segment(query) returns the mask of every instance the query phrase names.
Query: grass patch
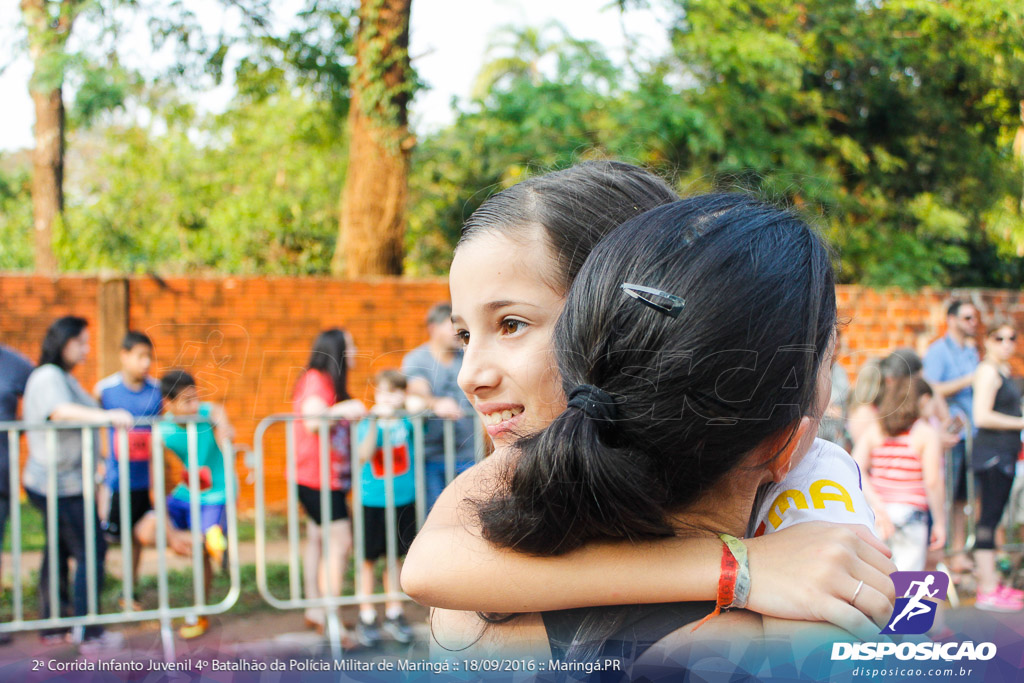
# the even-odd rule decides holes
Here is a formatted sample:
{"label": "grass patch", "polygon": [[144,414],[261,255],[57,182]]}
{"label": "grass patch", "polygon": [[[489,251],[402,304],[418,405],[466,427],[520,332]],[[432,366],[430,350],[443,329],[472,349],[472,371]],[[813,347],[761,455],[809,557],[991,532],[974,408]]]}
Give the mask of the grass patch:
{"label": "grass patch", "polygon": [[[36,508],[28,502],[21,502],[20,506],[22,543],[22,550],[43,550],[45,543],[45,527],[43,514]],[[4,537],[3,551],[10,552],[12,536],[9,522]]]}
{"label": "grass patch", "polygon": [[[22,551],[42,551],[45,546],[45,526],[43,513],[26,501],[20,504],[22,542]],[[287,537],[287,521],[285,515],[266,515],[266,535],[268,539],[283,538]],[[238,537],[240,543],[251,542],[255,541],[256,532],[254,516],[250,513],[239,514],[238,525]],[[3,551],[11,552],[11,531],[9,527],[4,534]]]}
{"label": "grass patch", "polygon": [[[242,615],[274,609],[264,601],[257,588],[255,564],[244,564],[239,568],[241,591],[239,597],[229,614]],[[21,506],[22,551],[43,551],[45,547],[44,515],[26,500]],[[192,574],[190,570],[169,570],[168,577],[169,603],[171,607],[180,607],[192,604],[194,600]],[[289,567],[284,563],[267,563],[267,584],[271,594],[279,599],[286,599],[290,596]],[[100,613],[121,612],[122,584],[120,578],[107,572],[104,589],[100,596]],[[157,577],[151,574],[144,574],[135,581],[136,598],[146,610],[155,609],[159,603],[159,591]],[[38,613],[38,591],[39,571],[35,568],[23,582],[23,600],[26,618],[34,618]],[[214,576],[207,602],[211,604],[221,601],[230,590],[230,578],[228,572],[222,571]],[[284,538],[288,535],[285,515],[268,515],[266,519],[266,534],[268,539]],[[255,538],[255,520],[250,513],[238,519],[239,543],[253,542]],[[0,622],[13,619],[11,591],[7,589],[0,600]],[[343,595],[354,595],[354,569],[350,561],[343,585]],[[377,563],[375,574],[377,590],[381,590],[384,560]],[[9,552],[11,548],[11,536],[9,528],[4,539],[4,550]],[[121,552],[116,545],[107,552]],[[300,560],[298,582],[302,582]]]}
{"label": "grass patch", "polygon": [[[232,614],[243,615],[259,611],[272,609],[262,598],[257,589],[255,565],[250,564],[240,567],[241,594],[235,605],[228,611]],[[168,591],[170,607],[183,607],[194,603],[192,572],[185,570],[173,570],[168,573]],[[157,576],[143,575],[136,583],[136,598],[145,610],[156,609],[159,603],[159,590]],[[122,611],[119,602],[122,596],[122,581],[117,577],[108,575],[100,600],[100,612],[105,613]],[[31,618],[38,613],[38,589],[39,573],[36,569],[23,585],[26,617]],[[226,571],[214,575],[210,593],[206,599],[208,604],[214,604],[224,599],[230,589],[230,576]],[[288,565],[268,565],[268,585],[286,596],[288,584]],[[0,607],[0,621],[10,621],[13,617],[11,596],[8,590]]]}

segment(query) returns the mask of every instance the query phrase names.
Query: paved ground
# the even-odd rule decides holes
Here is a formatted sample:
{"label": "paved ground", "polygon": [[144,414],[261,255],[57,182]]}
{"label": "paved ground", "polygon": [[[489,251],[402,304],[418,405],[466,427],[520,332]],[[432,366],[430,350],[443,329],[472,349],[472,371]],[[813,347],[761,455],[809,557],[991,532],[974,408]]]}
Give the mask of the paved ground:
{"label": "paved ground", "polygon": [[[168,677],[174,681],[200,677],[199,662],[269,662],[275,660],[286,662],[291,660],[325,662],[332,657],[326,638],[305,626],[302,611],[280,611],[269,609],[239,617],[230,613],[210,617],[211,628],[204,636],[186,641],[174,636],[175,657],[177,662],[191,662],[193,667],[188,677],[177,673]],[[35,632],[17,633],[13,642],[0,648],[0,681],[56,681],[54,671],[64,666],[79,666],[84,662],[76,646],[70,644],[50,645],[42,643]],[[127,646],[124,650],[91,658],[95,660],[138,661],[143,668],[136,674],[120,673],[101,679],[74,672],[62,680],[129,680],[164,681],[165,677],[154,677],[154,662],[164,662],[164,652],[158,622],[143,622],[124,627],[114,627],[126,636]],[[391,660],[419,661],[427,659],[429,630],[425,608],[411,603],[406,612],[416,636],[413,643],[405,645],[387,639],[372,649],[354,649],[344,653],[345,659],[372,662]],[[342,620],[351,626],[356,622],[356,608],[342,609]],[[221,674],[209,680],[252,680],[248,677]],[[211,664],[202,670],[202,679],[207,680]]]}
{"label": "paved ground", "polygon": [[[210,616],[211,629],[201,637],[187,641],[174,637],[175,654],[178,660],[238,660],[288,658],[323,660],[330,657],[330,647],[327,639],[305,625],[302,610],[280,611],[267,605],[266,609],[242,615],[227,614]],[[71,644],[43,644],[35,631],[14,634],[13,643],[0,646],[0,681],[8,681],[24,672],[29,674],[29,680],[50,680],[49,676],[36,679],[31,671],[34,662],[75,662],[80,660],[77,647]],[[410,601],[405,611],[417,637],[408,646],[387,639],[375,648],[346,651],[346,658],[371,661],[386,658],[419,660],[426,658],[429,633],[426,609]],[[137,661],[164,660],[164,651],[158,622],[149,621],[111,627],[122,632],[128,641],[126,650],[117,654],[117,658]],[[280,563],[288,557],[288,542],[278,540],[267,544],[267,557],[274,563]],[[107,552],[106,566],[110,575],[121,576],[122,558],[119,547],[115,546]],[[148,548],[142,555],[140,575],[156,574],[158,562],[156,552]],[[22,574],[26,577],[40,566],[41,552],[25,552],[22,559]],[[242,565],[256,563],[256,549],[254,541],[239,544],[239,558]],[[167,561],[169,569],[191,570],[191,559],[168,552]],[[351,627],[357,619],[357,607],[341,609],[342,621]],[[11,567],[9,554],[4,552],[2,562],[6,571]]]}
{"label": "paved ground", "polygon": [[[289,548],[287,540],[275,539],[267,542],[266,553],[271,562],[278,563],[285,561],[288,556]],[[116,576],[122,576],[122,555],[120,546],[114,545],[109,548],[106,557],[106,570]],[[41,565],[42,551],[27,551],[22,554],[21,572],[23,577],[27,577]],[[139,575],[151,574],[156,575],[158,566],[158,557],[154,548],[145,548],[142,555]],[[239,559],[241,565],[256,563],[256,542],[240,542],[239,547]],[[166,556],[169,569],[190,570],[192,566],[190,557],[168,552]],[[6,573],[12,565],[10,553],[2,552],[2,567]]]}
{"label": "paved ground", "polygon": [[[198,656],[202,652],[208,657],[215,654],[223,658],[258,656],[263,657],[296,653],[314,656],[329,654],[329,645],[324,637],[305,626],[302,611],[278,611],[269,610],[241,616],[229,614],[210,616],[211,628],[205,635],[187,642],[175,636],[176,654],[180,657]],[[415,657],[425,657],[429,629],[426,622],[426,609],[412,603],[406,612],[417,636],[411,645],[404,645],[385,639],[377,648],[353,650],[351,656],[368,657],[385,655]],[[8,659],[7,653],[16,654],[16,658],[33,658],[46,657],[77,658],[77,649],[71,645],[47,645],[42,643],[35,632],[17,633],[12,644],[0,647],[0,661]],[[128,626],[115,628],[125,634],[128,644],[126,654],[130,657],[161,658],[163,651],[158,622],[142,622]],[[356,612],[354,607],[342,610],[342,620],[350,625],[355,624]]]}
{"label": "paved ground", "polygon": [[[324,662],[330,659],[330,648],[325,638],[305,626],[302,611],[279,611],[269,607],[242,615],[230,613],[211,617],[211,628],[205,635],[190,641],[173,638],[177,661],[287,661],[291,660]],[[35,632],[18,633],[11,644],[0,646],[0,681],[14,680],[23,683],[46,680],[82,680],[80,673],[54,673],[45,667],[75,666],[83,663],[76,647],[70,644],[48,645],[42,643]],[[948,640],[983,642],[990,641],[999,645],[1000,658],[1009,657],[1007,661],[1024,662],[1024,613],[996,614],[978,611],[967,597],[958,608],[944,611],[941,620],[948,628],[943,637]],[[373,648],[345,652],[345,659],[372,662],[427,659],[429,636],[426,608],[409,602],[407,614],[417,636],[412,644],[404,645],[388,640]],[[118,661],[163,662],[164,655],[159,626],[155,621],[114,628],[125,634],[128,648],[112,656]],[[88,680],[119,680],[164,681],[167,675],[155,676],[152,667],[135,674],[111,674],[105,677],[88,676]],[[287,543],[278,541],[268,545],[268,557],[278,563],[287,557]],[[121,554],[115,546],[108,554],[107,567],[113,575],[121,573]],[[241,543],[239,554],[243,565],[255,562],[255,543]],[[142,573],[156,573],[156,556],[152,550],[143,555]],[[172,568],[187,569],[191,567],[189,559],[170,555],[167,561]],[[26,572],[38,567],[40,553],[27,553],[23,563]],[[342,620],[351,626],[356,621],[356,608],[347,608],[342,611]],[[213,676],[212,680],[247,681],[252,679],[226,673]],[[198,671],[192,671],[190,676],[169,677],[175,681],[197,677]],[[283,679],[269,674],[267,680],[298,680],[291,678]]]}

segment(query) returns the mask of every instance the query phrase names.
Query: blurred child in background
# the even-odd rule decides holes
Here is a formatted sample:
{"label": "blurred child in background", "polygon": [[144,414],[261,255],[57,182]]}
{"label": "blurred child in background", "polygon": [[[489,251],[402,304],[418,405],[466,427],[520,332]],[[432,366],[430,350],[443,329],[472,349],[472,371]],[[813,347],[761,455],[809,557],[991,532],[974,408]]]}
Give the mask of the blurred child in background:
{"label": "blurred child in background", "polygon": [[[154,513],[150,493],[150,466],[152,447],[152,432],[150,426],[137,426],[128,431],[128,480],[129,500],[121,500],[119,456],[120,441],[115,430],[110,430],[108,456],[106,460],[104,480],[109,498],[104,529],[111,542],[122,542],[121,509],[124,504],[128,506],[130,523],[134,541],[132,561],[133,576],[137,579],[143,543],[139,532],[144,518]],[[122,370],[98,381],[93,392],[103,409],[123,409],[136,418],[156,417],[162,413],[162,398],[159,384],[150,374],[153,358],[154,345],[146,334],[130,330],[122,340],[119,356]],[[141,609],[136,600],[133,609]]]}
{"label": "blurred child in background", "polygon": [[[374,592],[374,572],[376,561],[387,554],[387,469],[384,450],[386,438],[392,454],[393,491],[395,511],[397,557],[406,555],[416,531],[415,488],[413,461],[413,426],[410,420],[399,414],[406,411],[406,378],[396,370],[383,370],[374,377],[375,404],[371,412],[377,419],[361,421],[357,427],[358,457],[362,464],[361,481],[361,495],[363,510],[363,544],[364,560],[359,592],[368,596]],[[387,601],[383,630],[399,643],[410,643],[414,635],[405,618],[401,601]],[[376,608],[370,603],[363,603],[360,608],[360,616],[355,635],[362,645],[370,647],[378,643],[380,638]],[[397,594],[400,590],[397,575],[392,576],[385,565],[383,576],[384,591]],[[401,560],[396,561],[396,573],[401,573]]]}
{"label": "blurred child in background", "polygon": [[[919,571],[925,569],[927,550],[941,548],[945,542],[945,496],[942,467],[942,443],[940,433],[928,422],[933,404],[933,392],[927,382],[918,376],[895,377],[888,385],[878,410],[879,416],[876,424],[870,426],[854,448],[853,456],[868,476],[864,484],[864,491],[875,512],[876,530],[893,551],[892,559],[900,571]],[[931,530],[929,535],[929,510],[932,518]]]}
{"label": "blurred child in background", "polygon": [[[226,544],[224,532],[226,527],[226,487],[234,484],[231,474],[225,471],[223,455],[217,442],[234,440],[234,433],[222,406],[199,401],[196,382],[190,374],[182,370],[171,370],[163,376],[160,384],[165,403],[166,420],[159,425],[159,432],[165,446],[177,456],[186,468],[184,479],[167,498],[167,509],[169,520],[174,527],[181,530],[191,529],[190,496],[188,485],[188,440],[186,426],[174,423],[173,419],[201,417],[209,421],[197,423],[197,461],[200,484],[200,521],[204,542],[204,582],[209,596],[212,579],[212,566],[221,564]],[[203,634],[208,629],[208,620],[204,617],[188,617],[179,634],[184,638],[193,638]]]}

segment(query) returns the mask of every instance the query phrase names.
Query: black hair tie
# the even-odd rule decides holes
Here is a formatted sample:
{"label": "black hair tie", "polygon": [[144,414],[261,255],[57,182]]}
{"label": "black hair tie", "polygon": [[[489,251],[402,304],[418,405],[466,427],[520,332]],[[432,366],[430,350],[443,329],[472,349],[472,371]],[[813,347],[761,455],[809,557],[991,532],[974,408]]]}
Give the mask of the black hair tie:
{"label": "black hair tie", "polygon": [[567,405],[579,409],[587,416],[597,420],[609,422],[616,420],[619,414],[618,405],[611,395],[598,387],[588,384],[582,384],[573,389],[569,395]]}

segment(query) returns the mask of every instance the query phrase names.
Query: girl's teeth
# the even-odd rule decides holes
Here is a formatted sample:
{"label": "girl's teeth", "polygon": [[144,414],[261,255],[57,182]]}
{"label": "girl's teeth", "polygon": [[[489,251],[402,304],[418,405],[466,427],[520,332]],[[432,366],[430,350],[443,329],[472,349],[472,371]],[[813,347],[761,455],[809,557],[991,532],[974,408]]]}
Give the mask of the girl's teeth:
{"label": "girl's teeth", "polygon": [[521,409],[514,409],[512,410],[506,410],[499,412],[488,414],[484,416],[486,425],[496,425],[503,421],[508,421],[524,411]]}

